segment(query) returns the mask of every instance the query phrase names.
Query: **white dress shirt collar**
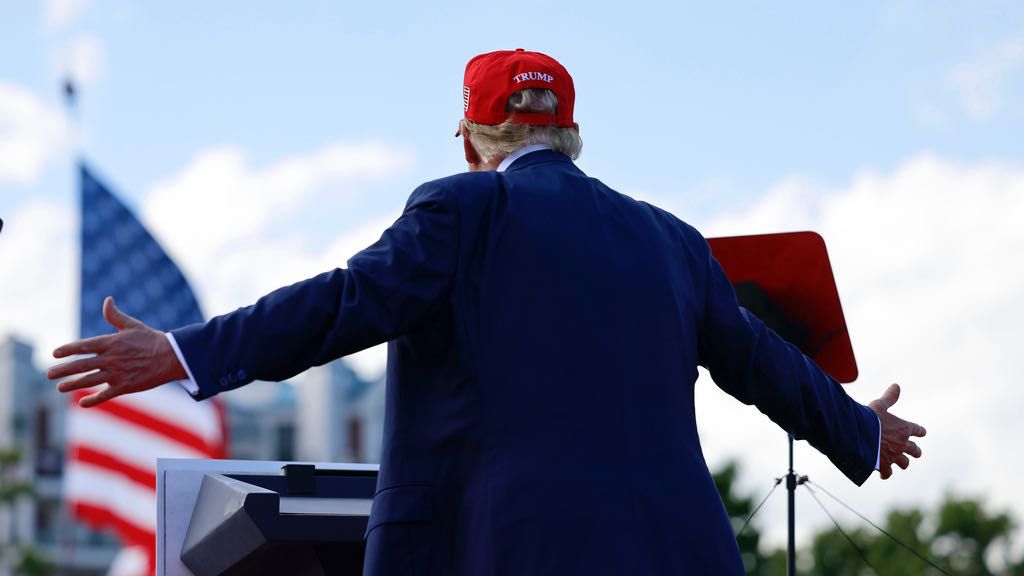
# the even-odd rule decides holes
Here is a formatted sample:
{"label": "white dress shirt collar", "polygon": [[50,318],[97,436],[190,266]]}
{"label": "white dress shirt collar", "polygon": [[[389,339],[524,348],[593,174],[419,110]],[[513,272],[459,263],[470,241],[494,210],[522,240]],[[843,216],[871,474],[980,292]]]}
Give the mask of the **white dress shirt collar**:
{"label": "white dress shirt collar", "polygon": [[551,150],[550,146],[543,144],[534,144],[525,146],[515,151],[502,160],[496,169],[497,172],[503,172],[516,160],[525,155],[536,151],[545,150]]}

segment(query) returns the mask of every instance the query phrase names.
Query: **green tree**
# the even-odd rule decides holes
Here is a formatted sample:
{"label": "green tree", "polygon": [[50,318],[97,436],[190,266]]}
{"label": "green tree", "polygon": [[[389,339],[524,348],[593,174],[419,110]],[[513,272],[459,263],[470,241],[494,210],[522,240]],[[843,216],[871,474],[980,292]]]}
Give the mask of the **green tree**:
{"label": "green tree", "polygon": [[[773,551],[766,554],[761,550],[760,542],[761,536],[755,519],[738,536],[737,541],[742,557],[746,574],[754,576],[785,576],[786,560],[784,551]],[[737,494],[736,483],[740,467],[734,462],[729,462],[721,469],[712,475],[735,533],[739,533],[757,503],[752,496]]]}
{"label": "green tree", "polygon": [[936,545],[950,551],[943,555],[947,564],[964,576],[988,576],[994,574],[985,561],[995,545],[1008,543],[1015,528],[1015,523],[1008,513],[991,513],[984,509],[982,500],[947,497],[940,507],[934,536]]}
{"label": "green tree", "polygon": [[[960,576],[1024,576],[1024,560],[1004,556],[992,562],[994,553],[1000,550],[1009,550],[1016,526],[1008,512],[989,512],[981,499],[947,495],[934,512],[927,512],[917,508],[896,509],[889,512],[883,525],[887,532],[918,554],[930,559],[948,573]],[[875,571],[871,571],[852,544],[835,528],[816,534],[810,552],[814,566],[807,576],[859,576],[865,574],[912,576],[931,576],[942,574],[892,539],[870,527],[849,528],[845,530]]]}
{"label": "green tree", "polygon": [[[21,456],[20,452],[15,449],[0,449],[0,508],[10,511],[15,503],[21,498],[34,495],[32,486],[17,477],[17,471]],[[18,545],[7,542],[0,542],[0,562],[12,567],[18,576],[48,576],[54,573],[54,566],[36,550],[29,545]]]}
{"label": "green tree", "polygon": [[863,529],[845,530],[849,540],[835,528],[814,535],[811,543],[810,554],[814,562],[812,568],[806,572],[807,576],[858,575],[871,573],[858,553],[851,543],[851,541],[862,551],[868,550],[873,538]]}
{"label": "green tree", "polygon": [[[903,545],[863,522],[843,527],[843,532],[834,527],[813,535],[810,545],[799,552],[805,566],[800,572],[803,576],[936,576],[942,574],[914,554],[929,558],[947,573],[959,576],[1024,576],[1024,558],[1010,556],[1017,533],[1017,523],[1009,512],[989,510],[982,498],[946,495],[936,508],[928,510],[917,507],[897,508],[887,513],[881,527]],[[747,574],[759,576],[786,576],[786,553],[784,549],[762,550],[760,529],[755,518],[739,537],[738,542]],[[725,508],[737,533],[761,498],[737,493],[739,466],[732,461],[713,475]]]}

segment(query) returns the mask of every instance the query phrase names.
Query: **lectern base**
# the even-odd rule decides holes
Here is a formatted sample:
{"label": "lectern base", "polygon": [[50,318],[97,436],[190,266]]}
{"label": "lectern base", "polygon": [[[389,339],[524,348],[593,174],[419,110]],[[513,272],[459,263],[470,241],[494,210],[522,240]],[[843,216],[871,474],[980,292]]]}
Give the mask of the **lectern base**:
{"label": "lectern base", "polygon": [[222,576],[279,576],[285,574],[289,576],[336,576],[349,575],[358,576],[362,574],[365,543],[346,544],[334,543],[316,545],[285,543],[274,543],[266,546],[224,572]]}

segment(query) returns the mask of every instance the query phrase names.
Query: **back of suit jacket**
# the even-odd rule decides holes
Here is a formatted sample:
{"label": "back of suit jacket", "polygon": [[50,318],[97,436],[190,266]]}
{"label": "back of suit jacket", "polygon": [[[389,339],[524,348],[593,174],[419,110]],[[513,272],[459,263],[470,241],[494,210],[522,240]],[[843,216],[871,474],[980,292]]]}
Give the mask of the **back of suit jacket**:
{"label": "back of suit jacket", "polygon": [[732,290],[700,234],[668,213],[619,194],[585,175],[565,155],[543,150],[519,158],[507,172],[466,173],[422,185],[411,197],[405,213],[378,241],[339,269],[269,294],[252,307],[174,332],[204,397],[255,379],[279,379],[382,341],[389,341],[385,428],[379,482],[367,534],[367,574],[743,574],[731,528],[704,461],[695,424],[693,389],[698,363],[708,366],[717,384],[743,402],[752,403],[787,430],[812,442],[858,484],[871,473],[877,444],[877,420],[799,352],[737,306]]}

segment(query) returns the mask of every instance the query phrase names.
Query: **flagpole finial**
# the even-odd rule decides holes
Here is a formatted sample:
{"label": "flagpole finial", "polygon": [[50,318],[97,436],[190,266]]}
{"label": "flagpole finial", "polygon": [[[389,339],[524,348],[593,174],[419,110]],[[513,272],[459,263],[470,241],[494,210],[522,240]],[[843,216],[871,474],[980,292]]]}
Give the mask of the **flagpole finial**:
{"label": "flagpole finial", "polygon": [[82,138],[78,105],[79,89],[74,77],[69,71],[64,76],[60,82],[60,89],[65,105],[66,119],[70,131],[70,135],[73,143],[74,155],[76,159],[76,164],[81,165],[83,156],[82,143]]}
{"label": "flagpole finial", "polygon": [[62,80],[62,91],[66,107],[70,110],[74,110],[77,105],[77,87],[72,77],[69,75]]}

